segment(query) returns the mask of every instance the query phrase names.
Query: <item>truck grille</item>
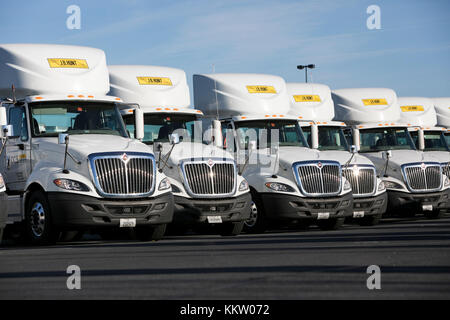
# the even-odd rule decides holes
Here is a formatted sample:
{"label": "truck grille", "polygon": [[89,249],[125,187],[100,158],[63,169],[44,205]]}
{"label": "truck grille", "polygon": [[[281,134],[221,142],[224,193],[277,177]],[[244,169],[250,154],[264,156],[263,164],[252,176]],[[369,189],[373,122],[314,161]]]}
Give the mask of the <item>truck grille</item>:
{"label": "truck grille", "polygon": [[224,161],[219,162],[211,160],[206,161],[196,161],[183,163],[184,178],[188,189],[193,196],[212,196],[221,195],[221,196],[233,194],[235,190],[236,176],[236,170],[234,162],[230,161],[222,162]]}
{"label": "truck grille", "polygon": [[103,196],[109,196],[116,197],[132,195],[135,196],[146,196],[154,192],[155,161],[153,156],[148,154],[128,153],[130,154],[120,153],[113,153],[111,154],[94,154],[89,157],[94,177],[94,182],[99,192]]}
{"label": "truck grille", "polygon": [[374,167],[362,167],[358,166],[358,167],[349,168],[343,170],[344,177],[349,181],[352,187],[352,191],[354,195],[371,195],[375,193],[376,185],[376,172]]}
{"label": "truck grille", "polygon": [[442,184],[442,173],[441,167],[439,164],[435,164],[417,163],[419,164],[407,165],[403,167],[403,171],[407,184],[411,191],[435,191],[440,189]]}
{"label": "truck grille", "polygon": [[442,164],[442,168],[443,174],[445,174],[450,180],[450,163],[444,163]]}
{"label": "truck grille", "polygon": [[338,162],[330,161],[325,161],[321,162],[302,162],[294,164],[294,171],[296,174],[297,182],[305,195],[318,196],[330,196],[339,194],[341,190],[341,167]]}

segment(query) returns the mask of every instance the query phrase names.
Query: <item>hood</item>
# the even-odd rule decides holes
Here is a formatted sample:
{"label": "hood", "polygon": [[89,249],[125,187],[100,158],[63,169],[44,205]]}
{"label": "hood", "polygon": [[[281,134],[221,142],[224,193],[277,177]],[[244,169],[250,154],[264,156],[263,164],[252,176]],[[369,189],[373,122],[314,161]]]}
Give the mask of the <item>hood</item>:
{"label": "hood", "polygon": [[[178,166],[180,162],[187,159],[196,158],[203,158],[206,160],[213,158],[225,158],[230,160],[234,160],[233,156],[225,150],[212,145],[208,145],[196,142],[180,142],[179,144],[175,145],[171,154],[169,162],[173,165]],[[170,143],[163,143],[163,154],[165,157],[170,150],[172,146]]]}
{"label": "hood", "polygon": [[[341,165],[345,165],[350,159],[352,155],[351,153],[347,151],[342,151],[330,150],[328,151],[321,151],[321,153],[324,158],[331,159],[338,161]],[[349,164],[355,165],[353,164],[368,165],[373,165],[372,161],[360,154],[355,154],[352,159],[351,163]]]}

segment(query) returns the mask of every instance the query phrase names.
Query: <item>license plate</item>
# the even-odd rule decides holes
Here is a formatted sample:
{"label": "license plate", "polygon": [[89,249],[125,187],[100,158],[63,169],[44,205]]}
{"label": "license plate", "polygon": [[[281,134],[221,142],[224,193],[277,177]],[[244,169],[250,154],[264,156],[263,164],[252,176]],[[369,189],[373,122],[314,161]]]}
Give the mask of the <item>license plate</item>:
{"label": "license plate", "polygon": [[364,217],[364,213],[365,215],[364,211],[354,211],[353,216],[355,218],[360,218]]}
{"label": "license plate", "polygon": [[318,219],[329,219],[330,213],[328,212],[319,212],[318,215]]}
{"label": "license plate", "polygon": [[208,223],[214,224],[212,223],[222,223],[222,219],[221,216],[209,216],[207,217]]}
{"label": "license plate", "polygon": [[123,227],[135,227],[136,225],[136,219],[134,218],[130,218],[132,219],[120,219],[120,225],[121,229]]}
{"label": "license plate", "polygon": [[431,205],[422,205],[422,210],[425,211],[433,211],[433,206]]}

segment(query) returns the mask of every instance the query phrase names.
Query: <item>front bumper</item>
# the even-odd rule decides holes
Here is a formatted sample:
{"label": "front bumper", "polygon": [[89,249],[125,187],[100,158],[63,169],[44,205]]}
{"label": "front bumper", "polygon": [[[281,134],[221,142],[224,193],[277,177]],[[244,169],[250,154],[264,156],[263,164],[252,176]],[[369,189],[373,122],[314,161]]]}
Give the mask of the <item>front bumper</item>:
{"label": "front bumper", "polygon": [[395,210],[411,210],[422,211],[422,205],[432,205],[434,209],[444,209],[448,207],[450,194],[448,190],[445,191],[421,194],[407,193],[395,191],[388,191],[388,208],[390,211]]}
{"label": "front bumper", "polygon": [[387,191],[375,197],[354,198],[353,204],[353,208],[354,212],[360,211],[364,211],[364,216],[369,216],[381,214],[385,213],[387,209],[388,201],[388,196]]}
{"label": "front bumper", "polygon": [[4,228],[6,224],[7,218],[7,197],[6,193],[1,193],[0,196],[0,229]]}
{"label": "front bumper", "polygon": [[268,219],[275,220],[288,220],[311,219],[317,219],[319,214],[320,213],[329,212],[329,218],[345,217],[352,216],[353,208],[353,197],[351,192],[341,197],[321,198],[305,198],[278,193],[260,193],[263,204],[265,213]]}
{"label": "front bumper", "polygon": [[54,192],[48,194],[48,197],[54,225],[61,227],[112,227],[120,225],[120,219],[136,218],[136,226],[143,225],[166,224],[172,222],[173,216],[173,197],[170,192],[154,198],[130,199],[99,199],[88,196],[66,193],[60,193]]}
{"label": "front bumper", "polygon": [[236,198],[218,199],[202,199],[186,198],[178,196],[174,196],[175,206],[174,219],[174,223],[187,224],[203,223],[207,222],[209,216],[220,216],[223,222],[238,222],[247,220],[250,216],[251,206],[251,196],[249,192]]}

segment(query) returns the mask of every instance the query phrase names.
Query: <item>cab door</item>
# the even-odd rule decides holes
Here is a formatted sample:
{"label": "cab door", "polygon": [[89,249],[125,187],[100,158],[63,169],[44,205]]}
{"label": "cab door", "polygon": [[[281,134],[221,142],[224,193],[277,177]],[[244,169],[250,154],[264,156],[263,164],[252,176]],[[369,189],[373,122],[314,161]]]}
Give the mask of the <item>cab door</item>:
{"label": "cab door", "polygon": [[27,111],[25,105],[11,105],[7,110],[8,124],[12,126],[12,135],[8,139],[1,160],[0,158],[2,170],[8,190],[23,191],[25,187],[28,177],[31,171],[31,160],[29,126]]}

